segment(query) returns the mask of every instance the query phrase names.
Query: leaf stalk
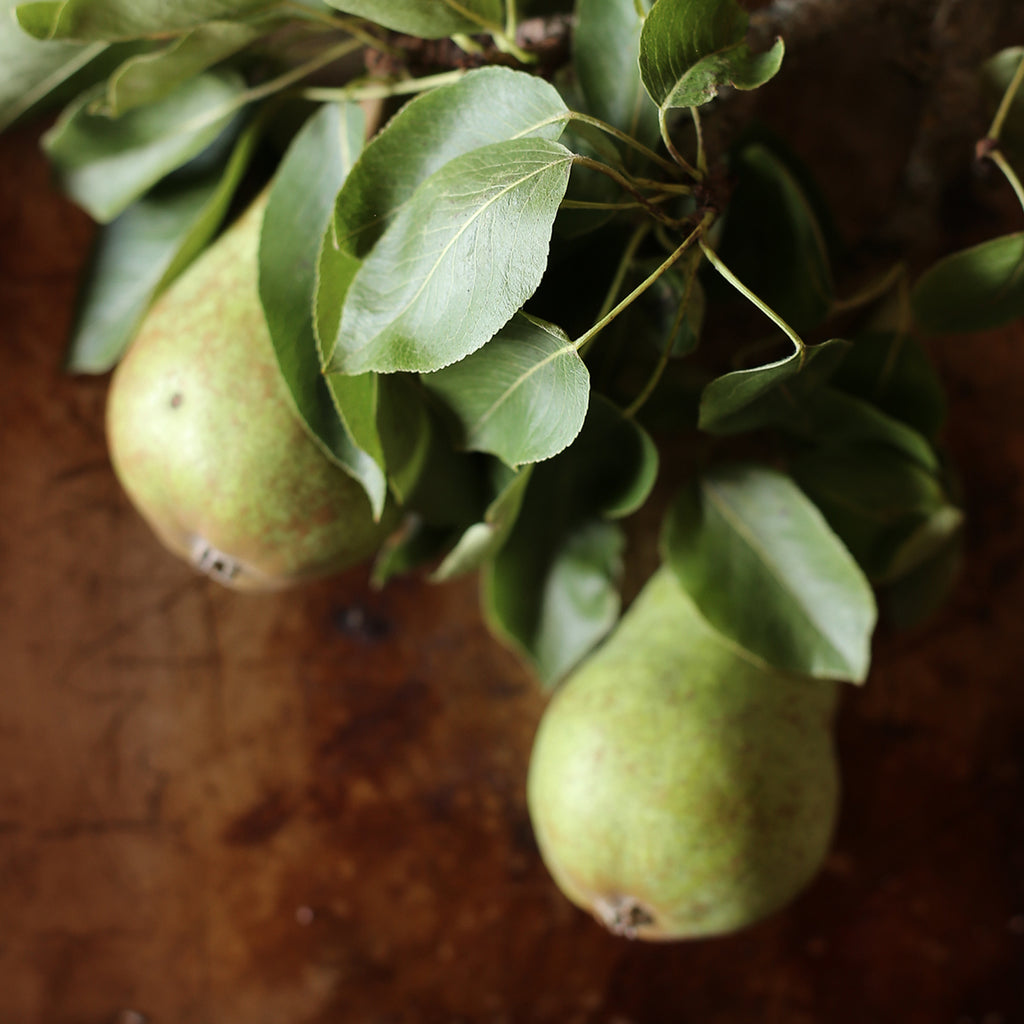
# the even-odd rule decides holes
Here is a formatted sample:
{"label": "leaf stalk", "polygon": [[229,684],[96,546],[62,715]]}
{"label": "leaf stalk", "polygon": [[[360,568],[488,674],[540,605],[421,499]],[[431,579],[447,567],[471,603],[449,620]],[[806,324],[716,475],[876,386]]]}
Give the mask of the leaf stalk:
{"label": "leaf stalk", "polygon": [[662,264],[624,298],[603,316],[587,331],[572,343],[578,352],[582,352],[587,344],[602,330],[635,301],[672,267],[685,252],[700,240],[713,219],[713,214],[707,213],[693,230]]}
{"label": "leaf stalk", "polygon": [[1017,93],[1024,82],[1024,55],[1021,60],[1014,75],[1005,91],[988,132],[986,138],[993,141],[998,141],[1004,124],[1008,116]]}
{"label": "leaf stalk", "polygon": [[806,356],[806,343],[784,319],[736,277],[709,245],[701,238],[699,242],[702,251],[709,261],[720,275],[743,295],[780,328],[793,343],[799,355],[799,365],[802,369]]}

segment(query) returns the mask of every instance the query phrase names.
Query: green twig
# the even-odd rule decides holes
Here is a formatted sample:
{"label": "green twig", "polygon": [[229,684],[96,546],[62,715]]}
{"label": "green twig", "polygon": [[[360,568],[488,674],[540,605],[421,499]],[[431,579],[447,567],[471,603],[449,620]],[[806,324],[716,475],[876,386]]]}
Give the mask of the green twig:
{"label": "green twig", "polygon": [[515,39],[518,31],[518,13],[516,0],[506,0],[506,11],[505,34],[510,39]]}
{"label": "green twig", "polygon": [[737,278],[721,260],[715,252],[701,238],[699,242],[702,251],[719,274],[758,308],[782,330],[793,343],[799,355],[799,360],[801,368],[806,357],[806,344],[802,339],[788,324],[785,320]]}
{"label": "green twig", "polygon": [[696,181],[702,180],[703,174],[689,163],[676,148],[667,127],[665,108],[659,107],[658,117],[659,121],[659,127],[662,139],[671,157],[682,170]]}
{"label": "green twig", "polygon": [[614,274],[597,315],[598,320],[602,319],[613,307],[640,245],[651,229],[649,224],[644,223],[638,226],[629,240],[622,253]]}
{"label": "green twig", "polygon": [[684,293],[671,328],[665,341],[664,347],[654,371],[637,397],[622,413],[626,418],[633,419],[651,396],[659,383],[671,359],[672,351],[676,335],[680,329],[684,318],[687,314],[700,262],[700,254],[697,252],[697,258],[692,260],[686,272]]}
{"label": "green twig", "polygon": [[1024,82],[1024,56],[1022,56],[1020,63],[1003,96],[992,123],[986,136],[989,140],[998,141],[1005,121],[1008,116],[1017,93]]}
{"label": "green twig", "polygon": [[994,149],[986,155],[1002,172],[1013,189],[1023,209],[1024,209],[1024,187],[1014,170],[1001,151],[997,149]]}
{"label": "green twig", "polygon": [[249,103],[257,101],[282,90],[301,80],[314,72],[355,51],[363,44],[361,40],[353,38],[332,47],[308,61],[269,81],[245,91],[239,98],[242,103]]}
{"label": "green twig", "polygon": [[205,125],[214,123],[234,111],[279,93],[308,75],[359,48],[361,44],[358,40],[349,39],[279,76],[242,92],[229,100],[205,111],[183,126],[189,130],[197,130]]}
{"label": "green twig", "polygon": [[642,208],[642,206],[638,201],[617,203],[608,203],[592,201],[563,199],[559,205],[559,209],[566,210],[586,210],[619,211]]}
{"label": "green twig", "polygon": [[464,33],[459,33],[451,36],[451,40],[464,52],[468,54],[479,56],[483,55],[485,51],[483,46],[477,42],[470,36]]}
{"label": "green twig", "polygon": [[711,222],[713,216],[709,212],[667,259],[629,294],[600,318],[593,326],[571,344],[579,353],[602,330],[635,301],[678,261],[681,256],[699,240]]}
{"label": "green twig", "polygon": [[698,170],[702,175],[706,175],[708,169],[706,151],[705,149],[701,117],[697,106],[690,106],[690,111],[696,135],[697,154],[696,165]]}
{"label": "green twig", "polygon": [[338,87],[313,87],[302,90],[301,97],[317,102],[339,102],[345,100],[375,99],[421,92],[457,81],[467,73],[462,68],[433,75],[388,82],[381,80],[365,80]]}
{"label": "green twig", "polygon": [[630,180],[639,187],[644,188],[648,188],[663,193],[677,195],[691,195],[693,192],[693,187],[687,184],[680,182],[665,182],[631,175]]}
{"label": "green twig", "polygon": [[657,204],[645,195],[624,175],[609,165],[589,157],[574,154],[573,159],[574,164],[594,170],[607,176],[636,199],[653,217],[671,226],[676,226],[676,222],[663,211],[658,208]]}
{"label": "green twig", "polygon": [[674,163],[664,158],[628,134],[600,119],[575,111],[570,111],[568,118],[591,126],[613,137],[636,151],[668,172],[677,175],[679,169]]}

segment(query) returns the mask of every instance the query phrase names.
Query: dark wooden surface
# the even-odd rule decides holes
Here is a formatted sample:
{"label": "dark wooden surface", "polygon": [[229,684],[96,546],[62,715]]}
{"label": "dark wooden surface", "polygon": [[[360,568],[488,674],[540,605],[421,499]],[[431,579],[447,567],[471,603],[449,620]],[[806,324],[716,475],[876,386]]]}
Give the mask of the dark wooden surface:
{"label": "dark wooden surface", "polygon": [[941,340],[934,349],[951,390],[950,448],[963,466],[970,524],[967,568],[948,606],[924,629],[880,639],[871,682],[847,693],[838,728],[846,786],[835,850],[815,885],[787,911],[735,938],[647,947],[610,937],[558,895],[538,860],[524,806],[524,770],[542,700],[513,657],[490,641],[479,619],[472,581],[437,588],[406,581],[373,593],[360,570],[291,595],[237,597],[193,575],[161,550],[121,494],[107,462],[102,425],[105,379],[69,379],[59,368],[77,277],[92,233],[87,219],[53,192],[31,128],[0,136],[0,995],[0,1024],[454,1024],[458,1022],[584,1024],[1022,1024],[1024,1020],[1024,600],[1024,327]]}

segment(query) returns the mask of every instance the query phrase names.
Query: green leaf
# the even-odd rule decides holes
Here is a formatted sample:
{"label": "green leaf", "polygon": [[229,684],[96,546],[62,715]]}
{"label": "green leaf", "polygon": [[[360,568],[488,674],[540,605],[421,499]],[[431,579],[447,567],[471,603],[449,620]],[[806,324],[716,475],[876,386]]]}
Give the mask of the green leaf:
{"label": "green leaf", "polygon": [[225,166],[162,182],[98,232],[87,277],[79,296],[79,303],[66,360],[66,369],[79,373],[105,373],[119,361],[153,301],[208,243],[223,220],[239,182],[248,167],[263,126],[256,120],[240,135]]}
{"label": "green leaf", "polygon": [[643,83],[654,102],[663,109],[701,105],[709,101],[726,85],[746,91],[764,84],[777,73],[781,65],[784,49],[782,41],[778,39],[768,52],[753,55],[744,41],[749,15],[733,0],[658,0],[645,20],[640,39],[640,70]]}
{"label": "green leaf", "polygon": [[778,414],[775,405],[768,406],[768,414],[762,417],[760,411],[763,407],[751,409],[759,401],[799,375],[804,375],[818,381],[824,373],[831,371],[850,345],[843,339],[832,339],[815,346],[807,346],[803,360],[798,350],[785,357],[757,367],[729,372],[716,378],[707,384],[702,392],[698,422],[699,428],[710,433],[734,433],[775,421]]}
{"label": "green leaf", "polygon": [[838,444],[857,442],[875,442],[895,448],[930,471],[938,473],[940,466],[935,450],[925,437],[912,427],[889,415],[871,403],[829,386],[825,386],[804,398],[795,414],[782,425],[786,429],[808,439]]}
{"label": "green leaf", "polygon": [[863,682],[869,669],[871,637],[877,617],[872,589],[858,566],[816,507],[785,474],[755,465],[718,466],[680,492],[667,518],[662,540],[664,557],[705,618],[717,629],[759,659],[776,668],[819,677]]}
{"label": "green leaf", "polygon": [[197,27],[157,51],[135,55],[123,63],[109,79],[105,98],[100,107],[91,112],[117,118],[132,109],[157,102],[197,75],[245,47],[269,31],[270,24],[259,25],[242,22],[214,22]]}
{"label": "green leaf", "polygon": [[519,313],[480,349],[448,368],[423,376],[424,383],[444,400],[457,416],[463,431],[462,442],[467,449],[493,453],[511,467],[548,459],[570,445],[582,428],[590,395],[590,378],[585,365],[567,336],[559,328]]}
{"label": "green leaf", "polygon": [[484,568],[482,578],[484,615],[493,633],[527,659],[547,685],[552,685],[606,635],[617,617],[619,606],[618,583],[621,572],[622,534],[606,520],[630,514],[646,501],[657,474],[657,451],[645,432],[599,395],[594,395],[581,434],[570,447],[552,459],[534,465],[527,490],[510,536]]}
{"label": "green leaf", "polygon": [[463,33],[477,34],[481,32],[502,31],[504,21],[502,0],[326,0],[331,6],[345,12],[372,20],[390,29],[424,38],[437,38]]}
{"label": "green leaf", "polygon": [[87,46],[76,43],[42,43],[23,31],[18,24],[14,15],[17,0],[0,0],[0,130],[4,129],[105,52],[107,48],[103,43]]}
{"label": "green leaf", "polygon": [[434,581],[441,582],[480,568],[498,552],[507,540],[517,520],[532,472],[532,465],[509,474],[505,469],[505,476],[498,492],[487,508],[483,519],[468,528],[432,575]]}
{"label": "green leaf", "polygon": [[719,249],[731,271],[799,333],[817,327],[829,313],[835,297],[826,233],[816,212],[816,202],[781,155],[760,141],[744,146],[731,158],[731,168],[736,177],[736,188],[730,199]]}
{"label": "green leaf", "polygon": [[897,450],[881,444],[855,444],[839,446],[827,445],[808,451],[793,462],[791,471],[805,493],[813,500],[873,583],[890,582],[907,574],[935,554],[962,522],[962,512],[953,505],[939,476]]}
{"label": "green leaf", "polygon": [[564,128],[568,110],[555,88],[535,76],[498,67],[470,71],[456,83],[424,93],[405,105],[367,146],[337,196],[334,221],[323,242],[317,299],[317,330],[324,357],[334,347],[346,294],[360,265],[394,217],[421,184],[450,161],[480,147],[509,139],[532,136],[557,140]]}
{"label": "green leaf", "polygon": [[216,140],[235,117],[235,102],[245,86],[238,74],[215,70],[196,77],[156,104],[132,111],[117,120],[90,113],[90,106],[99,94],[94,90],[81,95],[44,137],[43,143],[66,192],[100,222],[109,222],[170,172],[182,166]]}
{"label": "green leaf", "polygon": [[638,60],[640,35],[644,20],[639,14],[634,0],[578,0],[576,7],[576,24],[572,39],[574,64],[589,113],[625,132],[648,146],[653,146],[659,139],[657,108],[651,103],[641,80]]}
{"label": "green leaf", "polygon": [[621,528],[611,523],[596,521],[583,524],[569,534],[545,565],[542,577],[529,574],[537,566],[523,559],[511,561],[517,549],[507,544],[490,572],[485,573],[483,603],[485,618],[492,632],[529,662],[545,687],[552,688],[604,638],[618,619],[622,603],[618,590],[625,541]]}
{"label": "green leaf", "polygon": [[308,120],[288,148],[270,189],[261,232],[259,254],[259,292],[276,357],[301,422],[328,457],[362,485],[378,518],[382,515],[388,487],[382,466],[355,443],[334,403],[343,404],[343,395],[333,393],[322,375],[313,324],[312,310],[319,240],[331,215],[335,196],[360,151],[365,131],[365,118],[360,106],[327,104]]}
{"label": "green leaf", "polygon": [[382,468],[387,469],[383,443],[378,421],[380,401],[380,380],[376,374],[369,373],[355,376],[328,374],[322,375],[330,394],[336,414],[341,420],[348,435],[356,446],[368,455]]}
{"label": "green leaf", "polygon": [[449,527],[432,526],[413,514],[405,517],[402,528],[392,533],[382,544],[373,563],[370,581],[372,586],[382,589],[390,580],[409,573],[436,561],[452,544],[453,530]]}
{"label": "green leaf", "polygon": [[328,369],[347,373],[409,371],[429,372],[444,367],[483,346],[535,290],[545,269],[552,225],[567,184],[573,155],[560,144],[537,138],[522,138],[482,147],[451,161],[425,181],[404,205],[357,272],[346,296],[339,331]]}
{"label": "green leaf", "polygon": [[[661,351],[668,347],[673,358],[682,358],[690,354],[697,348],[703,327],[706,308],[706,295],[698,277],[677,264],[663,274],[649,291],[650,301],[658,303],[661,315],[660,320],[667,329],[654,335],[655,346]],[[652,262],[647,264],[645,276],[655,270],[656,266]]]}
{"label": "green leaf", "polygon": [[910,628],[919,624],[936,612],[949,595],[957,579],[963,562],[964,548],[963,529],[953,532],[944,545],[927,560],[880,592],[880,606],[885,619],[898,629]]}
{"label": "green leaf", "polygon": [[455,451],[448,435],[446,421],[417,377],[404,374],[395,374],[377,378],[377,427],[382,442],[389,483],[402,504],[432,526],[453,527],[460,531],[481,518],[489,498],[486,481],[480,472],[480,456]]}
{"label": "green leaf", "polygon": [[832,384],[841,390],[872,403],[888,415],[908,424],[931,441],[935,439],[945,419],[946,407],[943,384],[933,363],[919,342],[907,333],[895,331],[873,333],[856,337],[831,380]]}
{"label": "green leaf", "polygon": [[424,477],[430,449],[435,442],[433,435],[436,428],[412,379],[398,375],[388,378],[382,378],[377,381],[376,412],[376,428],[379,432],[385,455],[385,462],[391,488],[402,505],[408,505],[415,490]]}
{"label": "green leaf", "polygon": [[40,40],[64,39],[113,41],[180,33],[211,21],[234,20],[247,13],[267,6],[267,0],[177,0],[173,3],[161,0],[42,0],[38,2],[23,3],[16,7],[18,20],[24,30]]}
{"label": "green leaf", "polygon": [[915,283],[911,295],[912,309],[916,321],[922,329],[936,333],[968,332],[985,330],[1001,326],[1024,316],[1024,231],[989,240],[973,247],[956,252],[939,261],[922,274]]}

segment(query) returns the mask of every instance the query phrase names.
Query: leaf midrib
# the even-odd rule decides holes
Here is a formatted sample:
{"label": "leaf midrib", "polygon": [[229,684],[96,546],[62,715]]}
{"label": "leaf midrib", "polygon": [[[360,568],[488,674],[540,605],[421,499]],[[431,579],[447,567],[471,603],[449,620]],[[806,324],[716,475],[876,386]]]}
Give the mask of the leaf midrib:
{"label": "leaf midrib", "polygon": [[714,484],[705,480],[703,486],[713,506],[722,517],[747,544],[769,571],[771,577],[783,592],[789,595],[807,623],[822,637],[828,641],[831,649],[841,656],[843,669],[850,667],[844,654],[834,639],[818,622],[807,603],[787,584],[784,572],[776,560],[771,557],[756,533],[749,529],[746,522],[732,507]]}

